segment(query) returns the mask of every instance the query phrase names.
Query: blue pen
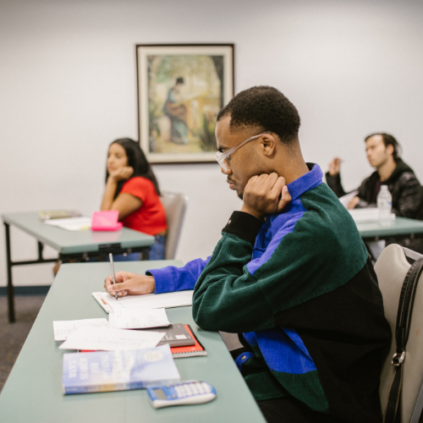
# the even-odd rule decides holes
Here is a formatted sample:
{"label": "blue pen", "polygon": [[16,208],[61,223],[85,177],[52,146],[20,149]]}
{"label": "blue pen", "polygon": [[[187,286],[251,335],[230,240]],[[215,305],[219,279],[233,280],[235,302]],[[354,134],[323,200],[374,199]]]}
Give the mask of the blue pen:
{"label": "blue pen", "polygon": [[[109,257],[111,268],[113,280],[113,284],[116,285],[115,274],[114,266],[113,257],[112,253],[109,253]],[[115,292],[115,299],[118,300],[118,295],[116,291]]]}

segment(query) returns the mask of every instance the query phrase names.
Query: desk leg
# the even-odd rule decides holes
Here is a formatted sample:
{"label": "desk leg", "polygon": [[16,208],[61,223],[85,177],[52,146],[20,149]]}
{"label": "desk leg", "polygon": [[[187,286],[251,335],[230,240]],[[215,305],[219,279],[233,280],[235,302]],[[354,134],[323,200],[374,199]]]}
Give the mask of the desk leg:
{"label": "desk leg", "polygon": [[44,244],[38,241],[38,259],[39,261],[43,261],[43,252]]}
{"label": "desk leg", "polygon": [[7,285],[8,307],[9,323],[14,323],[15,321],[14,293],[12,278],[12,268],[11,255],[10,232],[10,227],[8,223],[4,223],[5,227],[6,242],[7,274]]}
{"label": "desk leg", "polygon": [[144,248],[141,252],[141,260],[144,261],[149,260],[149,257],[150,247],[146,248]]}

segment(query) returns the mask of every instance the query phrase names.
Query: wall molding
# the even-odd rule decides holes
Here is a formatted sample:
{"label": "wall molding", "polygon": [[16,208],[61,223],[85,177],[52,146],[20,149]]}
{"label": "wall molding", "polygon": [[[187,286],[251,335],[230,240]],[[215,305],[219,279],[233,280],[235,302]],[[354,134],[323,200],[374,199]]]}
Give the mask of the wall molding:
{"label": "wall molding", "polygon": [[[14,292],[15,296],[38,296],[47,295],[48,292],[51,286],[50,285],[46,286],[44,285],[40,285],[42,286],[15,286],[14,288]],[[0,297],[7,296],[7,287],[0,287]]]}

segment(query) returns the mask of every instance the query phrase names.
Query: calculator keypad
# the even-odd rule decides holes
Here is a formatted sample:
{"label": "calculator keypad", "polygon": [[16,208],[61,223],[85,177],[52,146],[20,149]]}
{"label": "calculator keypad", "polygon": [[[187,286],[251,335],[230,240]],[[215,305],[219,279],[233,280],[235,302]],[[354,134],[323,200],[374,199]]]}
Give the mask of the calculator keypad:
{"label": "calculator keypad", "polygon": [[188,396],[198,395],[202,394],[209,393],[211,392],[210,387],[205,383],[200,383],[194,383],[178,385],[174,386],[174,388],[176,392],[178,398],[182,398]]}

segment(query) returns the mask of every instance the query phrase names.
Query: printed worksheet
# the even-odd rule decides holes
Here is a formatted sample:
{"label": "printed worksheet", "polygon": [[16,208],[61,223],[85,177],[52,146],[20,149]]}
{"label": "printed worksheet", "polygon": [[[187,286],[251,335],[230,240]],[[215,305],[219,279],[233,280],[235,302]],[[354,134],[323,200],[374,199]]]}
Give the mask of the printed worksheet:
{"label": "printed worksheet", "polygon": [[165,334],[157,332],[138,331],[134,331],[104,327],[98,328],[81,327],[70,334],[67,339],[59,348],[70,350],[97,350],[112,351],[123,350],[140,349],[154,347],[159,343]]}
{"label": "printed worksheet", "polygon": [[97,328],[102,327],[109,327],[109,322],[104,318],[99,318],[95,319],[85,319],[81,320],[61,321],[53,321],[54,341],[62,341],[66,340],[69,335],[74,331],[82,327],[93,327]]}
{"label": "printed worksheet", "polygon": [[94,297],[107,313],[120,309],[141,308],[148,308],[152,309],[161,308],[169,308],[192,305],[193,290],[187,290],[185,291],[181,291],[159,294],[154,294],[130,296],[123,297],[116,300],[114,297],[105,292],[97,292],[91,293]]}
{"label": "printed worksheet", "polygon": [[170,325],[165,309],[151,309],[132,308],[128,309],[117,309],[109,314],[109,323],[111,327],[123,329],[137,329],[161,327],[166,327]]}

